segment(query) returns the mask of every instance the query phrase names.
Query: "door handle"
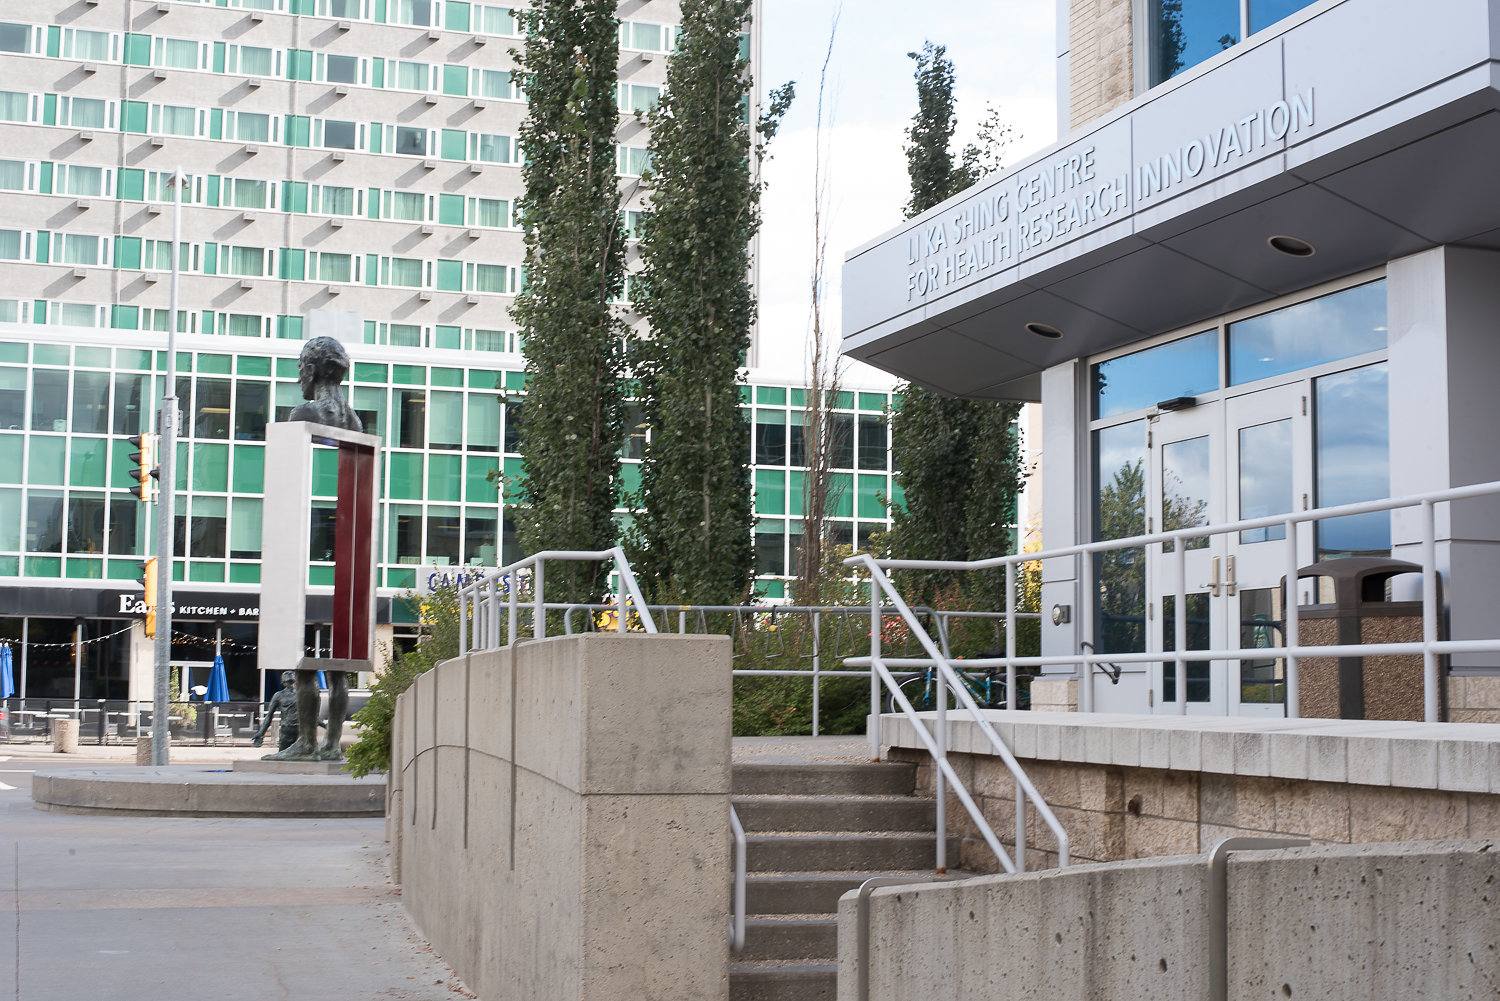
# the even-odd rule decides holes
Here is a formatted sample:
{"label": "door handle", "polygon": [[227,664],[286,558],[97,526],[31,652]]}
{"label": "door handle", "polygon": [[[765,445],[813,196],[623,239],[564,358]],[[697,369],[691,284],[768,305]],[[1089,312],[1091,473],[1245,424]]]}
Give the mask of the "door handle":
{"label": "door handle", "polygon": [[1220,582],[1219,578],[1220,570],[1220,559],[1216,557],[1211,559],[1211,580],[1202,586],[1207,587],[1212,597],[1218,597],[1220,592]]}
{"label": "door handle", "polygon": [[1235,567],[1236,557],[1229,555],[1226,559],[1226,569],[1225,590],[1227,596],[1235,596],[1237,584],[1236,580]]}

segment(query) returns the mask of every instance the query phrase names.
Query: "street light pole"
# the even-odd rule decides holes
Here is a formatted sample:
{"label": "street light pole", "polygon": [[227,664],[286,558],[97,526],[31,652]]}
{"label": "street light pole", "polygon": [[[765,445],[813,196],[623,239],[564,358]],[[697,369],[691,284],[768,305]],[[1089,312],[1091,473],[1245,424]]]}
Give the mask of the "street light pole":
{"label": "street light pole", "polygon": [[168,733],[170,667],[173,618],[172,589],[174,563],[175,467],[177,427],[176,366],[175,340],[178,327],[182,189],[186,174],[178,167],[171,180],[174,196],[172,256],[167,343],[166,383],[158,415],[159,450],[158,457],[159,478],[157,532],[157,597],[151,755],[152,765],[163,766],[169,764]]}

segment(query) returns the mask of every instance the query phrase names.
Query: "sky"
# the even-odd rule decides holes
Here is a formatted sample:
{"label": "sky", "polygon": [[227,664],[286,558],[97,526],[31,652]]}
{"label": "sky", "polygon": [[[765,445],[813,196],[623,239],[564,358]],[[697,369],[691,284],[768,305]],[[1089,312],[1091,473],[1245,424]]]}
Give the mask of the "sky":
{"label": "sky", "polygon": [[[989,101],[1020,136],[1004,158],[1007,165],[1055,142],[1055,5],[1047,0],[983,0],[961,4],[927,4],[876,0],[763,0],[761,94],[791,79],[798,94],[768,152],[760,252],[760,372],[805,379],[809,360],[815,157],[820,71],[833,37],[822,101],[827,243],[823,328],[836,338],[841,330],[839,286],[845,252],[900,224],[909,193],[904,150],[905,132],[916,109],[914,62],[906,56],[928,40],[946,46],[955,68],[958,119],[954,149],[971,140]],[[849,385],[889,385],[890,376],[854,363],[843,380]]]}

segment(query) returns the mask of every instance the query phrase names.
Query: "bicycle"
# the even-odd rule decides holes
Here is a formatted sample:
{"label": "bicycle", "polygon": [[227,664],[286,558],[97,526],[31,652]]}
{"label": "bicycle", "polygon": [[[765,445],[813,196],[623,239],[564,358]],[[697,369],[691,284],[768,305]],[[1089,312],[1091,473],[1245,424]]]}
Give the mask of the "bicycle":
{"label": "bicycle", "polygon": [[[956,674],[978,706],[987,709],[1003,709],[1008,707],[1007,686],[1003,669],[992,667],[966,670],[955,664]],[[899,687],[916,712],[929,711],[937,707],[937,692],[940,687],[947,689],[939,680],[934,667],[929,667],[899,683]],[[1017,709],[1028,709],[1030,705],[1029,687],[1020,683],[1023,679],[1018,679]],[[901,713],[895,695],[887,691],[885,703],[887,713]],[[948,694],[948,708],[957,708],[958,700],[950,690]]]}

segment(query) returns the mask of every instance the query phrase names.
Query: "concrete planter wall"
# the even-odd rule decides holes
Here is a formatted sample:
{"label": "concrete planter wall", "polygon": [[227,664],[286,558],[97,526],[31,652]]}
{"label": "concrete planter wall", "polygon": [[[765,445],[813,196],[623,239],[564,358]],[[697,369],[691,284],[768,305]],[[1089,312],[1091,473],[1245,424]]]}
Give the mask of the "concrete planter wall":
{"label": "concrete planter wall", "polygon": [[728,637],[593,634],[537,641],[448,661],[420,678],[398,703],[388,798],[393,861],[407,910],[439,953],[481,997],[568,1001],[635,999],[695,1001],[727,997],[728,935],[731,652]]}

